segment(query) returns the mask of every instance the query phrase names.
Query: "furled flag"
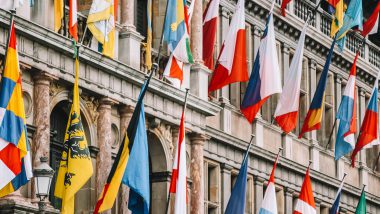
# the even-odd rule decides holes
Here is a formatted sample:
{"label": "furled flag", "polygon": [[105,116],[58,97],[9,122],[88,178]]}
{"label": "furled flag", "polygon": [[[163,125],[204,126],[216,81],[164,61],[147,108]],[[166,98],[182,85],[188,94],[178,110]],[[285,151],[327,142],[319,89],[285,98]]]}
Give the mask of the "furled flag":
{"label": "furled flag", "polygon": [[69,32],[70,34],[77,43],[78,41],[77,22],[77,0],[69,0]]}
{"label": "furled flag", "polygon": [[279,155],[277,155],[268,183],[267,187],[262,203],[262,205],[259,211],[259,214],[277,214],[277,204],[276,200],[275,181],[275,177],[274,177]]}
{"label": "furled flag", "polygon": [[275,31],[274,32],[273,18],[272,9],[267,20],[266,28],[262,37],[261,42],[253,67],[252,73],[241,106],[241,111],[247,119],[251,124],[260,108],[270,96],[276,93],[281,93],[281,75],[279,67],[277,54],[276,50]]}
{"label": "furled flag", "polygon": [[362,31],[363,29],[363,15],[362,4],[362,0],[351,0],[345,13],[343,21],[343,26],[341,27],[336,35],[337,39],[337,44],[341,52],[342,51],[343,51],[346,35],[349,30],[354,27],[358,27],[358,30]]}
{"label": "furled flag", "polygon": [[79,88],[78,84],[79,78],[79,60],[77,55],[75,62],[75,79],[73,93],[73,99],[65,135],[61,160],[59,166],[54,195],[57,197],[62,199],[62,206],[61,213],[66,214],[74,213],[74,196],[90,178],[92,176],[93,172],[92,162],[86,138],[81,119],[80,108]]}
{"label": "furled flag", "polygon": [[344,9],[344,0],[328,0],[329,5],[334,8],[335,8],[335,15],[333,19],[332,20],[330,35],[333,38],[335,35],[343,25]]}
{"label": "furled flag", "polygon": [[379,19],[380,5],[380,1],[379,1],[374,11],[370,17],[368,19],[363,25],[363,30],[361,33],[363,36],[364,37],[368,36],[366,35],[370,35],[374,34],[379,33]]}
{"label": "furled flag", "polygon": [[204,10],[203,19],[203,58],[204,64],[211,70],[215,69],[214,68],[214,47],[216,39],[217,24],[217,20],[218,16],[220,0],[211,0],[208,4],[205,11]]}
{"label": "furled flag", "polygon": [[356,99],[357,101],[356,94],[356,63],[359,55],[359,51],[357,53],[352,66],[347,84],[345,88],[339,108],[337,114],[336,119],[339,120],[339,126],[337,135],[336,139],[335,152],[335,160],[339,160],[338,159],[352,151],[355,145],[356,121],[357,117],[356,116]]}
{"label": "furled flag", "polygon": [[295,53],[290,66],[289,71],[287,75],[283,89],[283,93],[281,95],[275,112],[274,117],[276,121],[285,133],[289,133],[291,131],[296,127],[298,115],[299,105],[300,86],[301,82],[302,72],[302,66],[304,47],[305,36],[307,28],[308,23],[305,23],[304,27],[301,33]]}
{"label": "furled flag", "polygon": [[356,209],[355,214],[367,214],[366,209],[366,199],[364,187],[363,187],[361,195]]}
{"label": "furled flag", "polygon": [[371,97],[366,110],[364,118],[361,125],[360,132],[357,142],[351,156],[352,165],[354,168],[355,164],[355,159],[358,152],[363,149],[369,148],[375,145],[379,145],[378,120],[378,84],[380,71],[375,81],[374,86]]}
{"label": "furled flag", "polygon": [[282,0],[281,8],[281,12],[282,16],[284,16],[285,18],[286,14],[286,9],[287,5],[292,1],[290,0]]}
{"label": "furled flag", "polygon": [[304,133],[320,129],[321,122],[324,108],[325,92],[327,82],[329,67],[332,59],[334,47],[336,42],[336,36],[333,41],[330,49],[319,81],[312,101],[308,112],[303,124],[299,138],[301,138],[302,137]]}
{"label": "furled flag", "polygon": [[146,44],[145,59],[145,63],[147,67],[148,70],[151,70],[152,66],[152,52],[151,54],[152,46],[152,0],[148,0],[147,3],[147,39]]}
{"label": "furled flag", "polygon": [[243,159],[241,167],[233,188],[225,211],[225,214],[241,214],[245,213],[246,195],[247,173],[248,168],[249,156],[250,144],[247,149]]}
{"label": "furled flag", "polygon": [[114,4],[116,0],[94,0],[92,3],[87,20],[87,24],[88,28],[91,32],[96,40],[101,44],[102,53],[110,58],[114,58],[115,26],[115,13],[116,5]]}
{"label": "furled flag", "polygon": [[186,213],[187,207],[187,186],[186,163],[186,154],[185,131],[185,119],[186,101],[184,106],[181,118],[179,134],[173,165],[169,194],[175,194],[174,214]]}
{"label": "furled flag", "polygon": [[[185,73],[189,75],[191,66],[191,65],[192,64],[183,62],[175,57],[175,53],[173,51],[170,56],[166,66],[163,74],[168,81],[172,83],[172,85],[178,88],[181,88]],[[189,9],[186,5],[185,7],[185,11],[187,14],[187,19],[185,19],[185,22],[187,29],[191,20],[194,6],[195,0],[191,2]],[[182,35],[186,37],[187,34]]]}
{"label": "furled flag", "polygon": [[340,201],[342,190],[344,183],[344,179],[346,175],[347,174],[345,174],[342,180],[340,185],[336,196],[333,204],[330,210],[329,214],[338,214],[339,212]]}
{"label": "furled flag", "polygon": [[168,0],[167,13],[166,12],[164,31],[164,39],[168,44],[169,49],[177,59],[183,62],[188,63],[193,63],[193,59],[190,48],[190,44],[188,22],[188,15],[187,11],[186,0]]}
{"label": "furled flag", "polygon": [[[130,210],[137,213],[149,213],[149,179],[149,175],[148,154],[147,140],[145,124],[144,105],[143,100],[150,81],[150,77],[142,87],[135,109],[123,140],[120,146],[105,185],[99,198],[94,211],[95,214],[111,209],[115,201],[121,182],[129,186],[130,186],[129,201],[128,205]],[[128,169],[130,172],[126,173]],[[129,163],[130,160],[133,163]]]}
{"label": "furled flag", "polygon": [[141,98],[139,98],[140,104],[141,105],[135,106],[139,108],[138,113],[139,111],[138,119],[132,117],[131,122],[135,128],[130,130],[129,131],[130,125],[127,130],[129,139],[132,144],[129,145],[130,151],[128,162],[122,179],[122,183],[126,185],[130,188],[129,193],[129,197],[128,208],[134,213],[149,214],[150,204],[150,189],[149,166],[149,157],[148,148],[147,133],[145,121],[145,116],[143,100],[144,94],[146,91],[147,84],[145,84],[144,87],[140,93]]}
{"label": "furled flag", "polygon": [[64,0],[54,0],[54,31],[57,32],[59,31],[62,26],[62,20],[64,16]]}
{"label": "furled flag", "polygon": [[236,82],[244,82],[248,80],[246,49],[245,17],[244,0],[239,0],[237,3],[235,13],[230,24],[229,30],[226,36],[221,49],[214,72],[213,72],[208,91],[211,92],[221,88],[229,84]]}
{"label": "furled flag", "polygon": [[0,163],[0,170],[1,174],[0,179],[0,198],[15,191],[28,182],[32,176],[32,169],[30,157],[30,146],[28,141],[23,98],[22,91],[22,79],[20,72],[17,49],[15,28],[13,20],[12,21],[10,31],[9,43],[5,61],[4,71],[1,79],[0,94]]}
{"label": "furled flag", "polygon": [[293,212],[295,214],[316,214],[316,207],[313,194],[312,185],[309,173],[310,169],[308,167],[301,190],[300,194]]}

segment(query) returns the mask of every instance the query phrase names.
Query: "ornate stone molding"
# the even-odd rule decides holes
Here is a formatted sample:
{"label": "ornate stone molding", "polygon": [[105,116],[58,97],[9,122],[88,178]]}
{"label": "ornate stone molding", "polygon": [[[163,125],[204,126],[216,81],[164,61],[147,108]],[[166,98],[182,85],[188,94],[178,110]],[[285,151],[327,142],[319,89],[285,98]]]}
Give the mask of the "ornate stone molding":
{"label": "ornate stone molding", "polygon": [[82,94],[81,93],[81,97],[85,104],[86,108],[87,108],[89,113],[92,121],[95,125],[97,120],[98,119],[99,113],[97,110],[99,106],[99,99],[98,101],[95,97]]}
{"label": "ornate stone molding", "polygon": [[66,87],[63,86],[57,82],[53,81],[55,82],[53,82],[50,84],[49,93],[50,97],[54,97],[55,96],[61,92],[67,89],[66,88]]}

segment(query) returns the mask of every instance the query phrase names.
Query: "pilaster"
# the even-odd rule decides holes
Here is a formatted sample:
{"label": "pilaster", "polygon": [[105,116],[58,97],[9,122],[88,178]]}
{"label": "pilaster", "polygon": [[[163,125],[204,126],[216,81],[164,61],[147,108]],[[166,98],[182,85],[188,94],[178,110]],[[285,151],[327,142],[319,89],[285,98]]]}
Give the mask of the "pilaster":
{"label": "pilaster", "polygon": [[253,123],[253,131],[255,138],[255,145],[262,148],[264,143],[264,128],[262,122],[261,124],[261,120],[256,118]]}
{"label": "pilaster", "polygon": [[[337,112],[339,108],[341,102],[342,94],[342,76],[339,74],[335,74],[335,79],[334,77],[335,83],[335,104],[336,102],[335,108],[335,112]],[[331,150],[335,150],[335,137],[337,133],[339,126],[339,121],[336,121],[336,125],[333,131],[333,135],[329,147]],[[333,121],[337,118],[334,118],[330,121]]]}
{"label": "pilaster", "polygon": [[208,92],[207,87],[208,89],[208,77],[211,72],[210,71],[207,67],[202,64],[197,63],[192,65],[190,75],[190,84],[191,82],[190,93],[193,95],[198,97],[203,100],[208,100]]}
{"label": "pilaster", "polygon": [[201,0],[194,0],[194,6],[193,13],[191,21],[191,33],[190,37],[191,41],[191,49],[193,57],[195,63],[203,64],[203,1]]}
{"label": "pilaster", "polygon": [[286,214],[290,214],[293,213],[293,198],[294,190],[290,188],[284,188],[285,200],[285,212]]}
{"label": "pilaster", "polygon": [[282,145],[283,151],[282,155],[286,158],[291,160],[292,158],[293,148],[292,150],[293,141],[292,137],[287,134],[283,133],[282,136]]}
{"label": "pilaster", "polygon": [[309,148],[310,156],[310,160],[312,161],[311,168],[317,171],[319,171],[320,164],[319,157],[320,153],[319,146],[317,142],[313,142],[310,146]]}
{"label": "pilaster", "polygon": [[261,36],[261,31],[260,27],[259,27],[256,25],[254,25],[253,28],[254,46],[253,44],[254,53],[253,51],[254,57],[253,61],[254,60],[255,60],[260,44]]}
{"label": "pilaster", "polygon": [[135,69],[140,70],[141,56],[141,51],[140,53],[141,45],[141,41],[145,38],[139,34],[134,27],[127,26],[122,28],[120,32],[119,39],[119,49],[121,49],[117,52],[119,53],[118,59],[122,62],[123,62]]}
{"label": "pilaster", "polygon": [[265,180],[263,178],[259,177],[254,177],[254,203],[255,213],[259,213],[260,208],[261,208],[263,197],[264,191],[264,187],[263,185]]}
{"label": "pilaster", "polygon": [[[221,16],[220,25],[222,34],[221,37],[221,44],[223,43],[224,39],[228,32],[229,26],[229,20],[230,12],[224,7],[222,7],[220,12]],[[230,102],[229,97],[230,99],[229,92],[229,85],[226,86],[219,90],[221,91],[220,92],[219,101],[223,103],[229,104]]]}
{"label": "pilaster", "polygon": [[231,193],[231,174],[232,166],[229,165],[225,163],[222,163],[221,166],[221,176],[222,188],[221,197],[222,207],[222,211],[223,213],[226,209]]}
{"label": "pilaster", "polygon": [[[30,18],[31,16],[31,21],[35,22],[51,30],[54,30],[54,1],[38,0],[34,0],[34,5],[35,6],[31,7],[31,11]],[[23,3],[27,5],[27,2]],[[45,18],[47,17],[52,17],[50,18]]]}
{"label": "pilaster", "polygon": [[[309,62],[309,67],[310,75],[309,73],[310,81],[310,96],[309,95],[310,99],[309,103],[311,103],[315,93],[317,82],[316,76],[317,72],[317,63],[315,59],[310,59]],[[312,142],[318,143],[317,142],[317,134],[315,130],[313,131],[311,131],[309,135]]]}
{"label": "pilaster", "polygon": [[220,112],[220,124],[221,130],[229,134],[231,134],[231,116],[232,112],[231,111],[231,106],[230,108],[229,104],[222,103],[222,107],[223,107],[221,111]]}
{"label": "pilaster", "polygon": [[282,81],[284,84],[285,75],[286,77],[289,71],[290,61],[290,48],[288,44],[286,43],[282,43],[282,52],[283,68],[283,72],[284,70]]}
{"label": "pilaster", "polygon": [[[360,125],[364,119],[365,115],[366,107],[366,102],[365,98],[366,94],[366,90],[363,88],[359,88],[359,111]],[[366,149],[362,149],[359,153],[359,166],[362,167],[366,167]]]}

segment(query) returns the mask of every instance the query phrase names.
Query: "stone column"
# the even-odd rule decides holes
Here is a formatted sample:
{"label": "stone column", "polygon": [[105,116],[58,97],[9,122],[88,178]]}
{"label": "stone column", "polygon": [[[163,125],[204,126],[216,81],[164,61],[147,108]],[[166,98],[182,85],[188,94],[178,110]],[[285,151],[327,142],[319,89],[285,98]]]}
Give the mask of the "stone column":
{"label": "stone column", "polygon": [[190,177],[192,181],[191,194],[191,199],[190,214],[203,214],[204,212],[204,163],[203,148],[205,143],[208,138],[207,136],[202,134],[195,133],[191,135],[191,152],[190,173]]}
{"label": "stone column", "polygon": [[[31,7],[31,11],[30,18],[31,16],[31,21],[35,22],[51,30],[54,30],[54,1],[38,0],[34,0],[34,5],[35,6]],[[47,17],[53,17],[51,18],[45,18]],[[23,3],[26,4],[28,3]]]}
{"label": "stone column", "polygon": [[97,122],[97,144],[99,148],[99,152],[97,156],[96,163],[97,170],[96,171],[96,198],[98,198],[105,184],[110,171],[112,165],[111,148],[111,137],[112,133],[111,126],[111,107],[113,103],[109,98],[104,97],[99,100],[99,105],[98,110],[99,114]]}
{"label": "stone column", "polygon": [[259,211],[261,207],[263,198],[264,190],[263,185],[265,180],[263,178],[259,177],[254,177],[254,203],[255,213],[259,213]]}
{"label": "stone column", "polygon": [[321,204],[321,200],[319,198],[315,198],[316,212],[318,214],[322,214],[320,212]]}
{"label": "stone column", "polygon": [[224,213],[225,209],[226,209],[231,192],[231,174],[232,166],[229,165],[225,163],[224,162],[221,166],[221,179],[222,189],[221,196],[222,208],[221,212]]}
{"label": "stone column", "polygon": [[134,26],[135,8],[135,0],[121,0],[121,24],[122,28],[120,32],[119,39],[119,46],[120,50],[118,52],[119,54],[118,59],[123,62],[135,69],[140,70],[141,54],[141,41],[145,38],[136,31],[136,27]]}
{"label": "stone column", "polygon": [[[309,102],[310,104],[314,96],[316,88],[317,83],[317,79],[316,75],[317,71],[317,63],[315,59],[311,59],[309,60],[310,82],[310,102]],[[317,139],[317,135],[316,131],[313,131],[309,133],[311,134],[306,135],[310,137],[310,139],[318,144]]]}
{"label": "stone column", "polygon": [[286,188],[284,189],[285,193],[285,212],[286,214],[290,214],[293,213],[293,196],[294,190],[290,188]]}
{"label": "stone column", "polygon": [[191,33],[190,37],[191,41],[191,49],[194,61],[194,63],[199,64],[203,64],[203,12],[203,1],[201,0],[194,0],[194,8],[192,17],[191,22]]}
{"label": "stone column", "polygon": [[[134,109],[132,106],[128,105],[123,105],[119,107],[120,121],[120,138],[122,141],[124,137],[128,126],[132,116]],[[129,189],[126,185],[121,185],[121,193],[120,208],[120,213],[130,214],[130,210],[128,209]]]}

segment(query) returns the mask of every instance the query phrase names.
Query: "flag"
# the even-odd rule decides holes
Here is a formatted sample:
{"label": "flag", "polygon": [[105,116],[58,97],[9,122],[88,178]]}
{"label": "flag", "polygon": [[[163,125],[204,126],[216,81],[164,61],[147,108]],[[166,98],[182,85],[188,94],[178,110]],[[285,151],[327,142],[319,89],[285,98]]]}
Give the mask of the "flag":
{"label": "flag", "polygon": [[186,213],[187,207],[186,202],[187,192],[186,157],[185,129],[185,107],[182,113],[180,125],[179,135],[173,165],[169,194],[171,193],[175,194],[175,198],[174,211],[175,214]]}
{"label": "flag", "polygon": [[306,22],[299,38],[296,50],[289,69],[288,75],[287,75],[283,89],[283,92],[280,97],[274,116],[276,121],[285,133],[289,133],[291,131],[296,127],[298,115],[300,94],[300,88],[302,73],[302,69],[304,46],[305,36],[307,28],[307,24]]}
{"label": "flag", "polygon": [[333,19],[332,20],[330,35],[333,38],[335,35],[343,25],[344,9],[344,0],[328,0],[328,2],[334,9],[335,7],[335,15]]}
{"label": "flag", "polygon": [[312,185],[310,177],[309,172],[310,169],[308,167],[304,180],[303,185],[302,185],[300,194],[293,212],[295,214],[316,214],[316,207],[313,194]]}
{"label": "flag", "polygon": [[220,0],[211,0],[208,4],[205,11],[204,10],[203,19],[203,57],[204,65],[208,67],[211,70],[215,69],[214,68],[214,47],[216,39],[217,26],[217,22],[219,9]]}
{"label": "flag", "polygon": [[363,187],[362,191],[358,204],[356,209],[355,214],[367,214],[366,209],[366,200],[365,191]]}
{"label": "flag", "polygon": [[115,9],[114,0],[94,0],[92,3],[87,20],[87,24],[88,28],[96,39],[102,46],[102,53],[110,58],[114,58],[115,26]]}
{"label": "flag", "polygon": [[0,179],[0,198],[15,191],[28,182],[32,176],[32,171],[30,155],[30,146],[28,141],[23,98],[22,91],[22,79],[20,72],[18,57],[14,22],[12,21],[11,25],[8,49],[6,55],[6,59],[1,80],[0,101],[0,170],[1,174]]}
{"label": "flag", "polygon": [[282,0],[281,8],[281,12],[282,16],[284,16],[285,18],[286,14],[286,9],[287,5],[292,1],[290,0]]}
{"label": "flag", "polygon": [[339,126],[336,140],[335,151],[335,160],[339,160],[338,159],[352,151],[355,145],[356,121],[357,117],[356,116],[357,109],[356,104],[357,97],[356,99],[356,63],[359,55],[359,51],[357,53],[352,66],[349,77],[337,114],[336,119],[339,120]]}
{"label": "flag", "polygon": [[340,201],[342,189],[343,188],[344,180],[345,177],[343,177],[343,178],[340,185],[336,196],[333,204],[329,212],[329,214],[338,214],[339,212]]}
{"label": "flag", "polygon": [[262,205],[259,211],[259,214],[277,214],[277,205],[276,198],[275,181],[274,177],[276,168],[277,167],[278,157],[277,155],[277,157],[274,164],[267,187],[262,203]]}
{"label": "flag", "polygon": [[245,18],[244,0],[239,0],[236,6],[235,14],[232,18],[229,29],[222,46],[218,59],[216,67],[214,71],[210,82],[208,91],[211,92],[221,88],[229,84],[236,82],[244,82],[248,80],[246,48]]}
{"label": "flag", "polygon": [[330,49],[321,75],[311,104],[308,112],[303,124],[299,138],[301,138],[302,137],[304,133],[320,129],[321,122],[324,109],[325,91],[327,82],[329,67],[332,59],[334,47],[336,42],[336,36],[333,41]]}
{"label": "flag", "polygon": [[133,144],[129,145],[130,151],[128,162],[122,179],[122,183],[126,185],[130,188],[129,194],[129,198],[128,207],[133,213],[145,214],[149,214],[150,202],[150,189],[149,166],[149,158],[147,137],[147,133],[145,121],[145,114],[144,110],[143,97],[146,91],[147,83],[145,87],[140,94],[141,98],[139,98],[140,105],[136,106],[138,113],[138,118],[133,118],[132,116],[133,122],[131,119],[132,126],[134,126],[134,129],[128,130],[128,136],[132,144],[133,141]]}
{"label": "flag", "polygon": [[78,57],[75,60],[75,79],[73,93],[73,99],[64,140],[62,156],[59,166],[54,195],[57,197],[62,199],[62,206],[61,213],[74,213],[74,196],[90,178],[92,176],[93,172],[92,162],[86,138],[81,119],[80,108],[79,88],[78,84],[79,78],[79,62]]}
{"label": "flag", "polygon": [[54,0],[54,31],[57,32],[59,31],[62,26],[62,20],[64,16],[64,0]]}
{"label": "flag", "polygon": [[225,214],[243,214],[245,211],[246,195],[247,173],[249,156],[249,146],[244,157],[242,163],[239,173],[237,177],[228,202],[225,212]]}
{"label": "flag", "polygon": [[379,32],[379,19],[380,5],[380,1],[379,1],[373,13],[372,14],[363,25],[363,31],[360,33],[364,36],[362,37],[366,37],[368,35],[370,35],[375,34]]}
{"label": "flag", "polygon": [[354,27],[358,27],[358,30],[363,30],[363,15],[362,4],[362,0],[351,0],[349,4],[343,20],[343,24],[342,26],[337,33],[337,44],[341,52],[342,51],[343,51],[346,35],[349,30]]}
{"label": "flag", "polygon": [[241,111],[247,119],[251,124],[260,108],[270,96],[276,93],[281,93],[281,75],[279,67],[277,54],[276,49],[275,33],[274,29],[273,20],[273,15],[270,11],[267,22],[265,30],[263,34],[258,52],[254,63],[252,73],[241,106]]}
{"label": "flag", "polygon": [[[95,207],[94,214],[105,211],[111,209],[114,203],[121,183],[125,176],[127,165],[130,157],[132,162],[132,152],[133,152],[133,161],[136,162],[136,152],[141,152],[141,156],[145,155],[145,150],[138,151],[146,142],[145,120],[143,102],[144,97],[149,84],[150,79],[148,79],[142,87],[137,103],[130,122],[123,140],[120,146],[105,185]],[[129,206],[133,206],[135,204],[130,200],[136,199],[136,190],[131,188],[130,192],[129,201],[130,199]],[[141,162],[140,168],[142,172],[146,173],[147,170],[149,170],[149,166],[144,166]],[[131,148],[133,148],[135,141],[137,150],[132,151]],[[145,200],[147,202],[146,206],[149,207],[149,198]],[[140,177],[142,183],[143,179],[147,179],[144,177]],[[140,173],[136,173],[135,176],[141,175]],[[134,170],[133,168],[131,169],[131,164],[128,169]],[[144,157],[145,159],[148,157]]]}
{"label": "flag", "polygon": [[351,156],[352,165],[354,168],[355,164],[355,158],[358,152],[363,149],[373,147],[371,146],[378,145],[379,143],[378,136],[379,138],[378,129],[378,89],[379,73],[378,76],[376,80],[375,81],[374,86],[371,97],[366,110],[364,118],[361,125],[360,132],[357,142]]}
{"label": "flag", "polygon": [[77,43],[78,41],[77,22],[77,0],[69,0],[69,32],[70,34]]}
{"label": "flag", "polygon": [[169,49],[177,59],[183,62],[189,63],[193,63],[193,59],[190,48],[189,30],[188,21],[188,15],[187,11],[186,0],[168,0],[167,13],[166,12],[164,31],[164,41],[166,41],[168,45]]}
{"label": "flag", "polygon": [[145,59],[145,63],[147,67],[148,70],[151,70],[152,66],[152,55],[151,51],[152,47],[152,0],[148,0],[147,3],[147,37],[146,46]]}

